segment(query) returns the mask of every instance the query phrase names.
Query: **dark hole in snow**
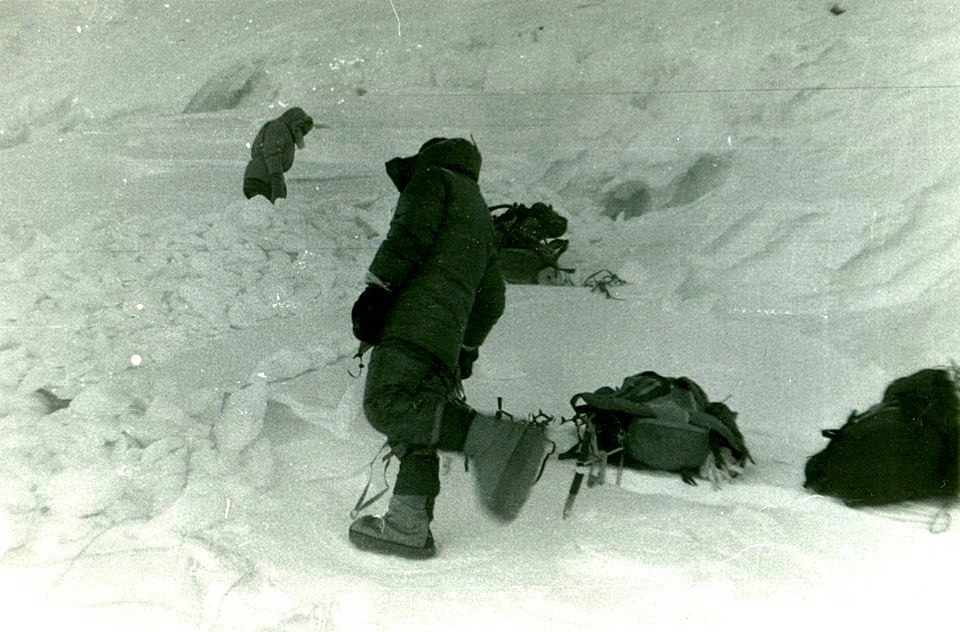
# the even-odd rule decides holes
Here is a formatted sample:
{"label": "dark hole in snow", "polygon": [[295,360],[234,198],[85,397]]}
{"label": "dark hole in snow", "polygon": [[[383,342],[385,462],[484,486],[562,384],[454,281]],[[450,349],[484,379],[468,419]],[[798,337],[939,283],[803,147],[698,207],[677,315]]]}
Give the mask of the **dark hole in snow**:
{"label": "dark hole in snow", "polygon": [[625,219],[630,219],[644,214],[652,210],[652,200],[650,191],[648,186],[642,182],[636,181],[626,181],[617,185],[606,194],[603,201],[603,210],[602,214],[615,219],[622,214]]}
{"label": "dark hole in snow", "polygon": [[728,162],[725,158],[711,155],[702,155],[681,175],[673,182],[673,194],[666,206],[670,207],[683,206],[699,200],[724,182],[729,168]]}
{"label": "dark hole in snow", "polygon": [[57,396],[46,388],[39,388],[34,393],[34,399],[41,405],[44,415],[49,414],[68,407],[71,401],[70,399],[64,399]]}
{"label": "dark hole in snow", "polygon": [[258,94],[263,94],[268,87],[266,75],[263,71],[247,64],[236,64],[209,78],[204,84],[194,95],[184,109],[184,114],[211,112],[234,109],[246,101],[253,99]]}

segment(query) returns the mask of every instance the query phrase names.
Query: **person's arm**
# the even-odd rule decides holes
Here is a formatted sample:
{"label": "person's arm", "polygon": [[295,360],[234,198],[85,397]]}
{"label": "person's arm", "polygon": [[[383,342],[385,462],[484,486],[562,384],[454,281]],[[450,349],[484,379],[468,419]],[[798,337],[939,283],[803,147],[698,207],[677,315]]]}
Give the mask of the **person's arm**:
{"label": "person's arm", "polygon": [[260,153],[267,167],[268,174],[271,178],[277,175],[283,176],[283,164],[282,157],[286,150],[292,142],[291,133],[285,124],[278,120],[268,122],[264,128],[262,147]]}
{"label": "person's arm", "polygon": [[411,274],[429,254],[434,247],[436,238],[442,224],[447,195],[446,184],[440,171],[429,169],[415,175],[400,196],[387,236],[378,249],[368,271],[393,291],[404,285]]}
{"label": "person's arm", "polygon": [[396,299],[397,292],[432,249],[443,218],[446,199],[446,188],[441,174],[435,171],[428,170],[414,177],[402,192],[386,238],[379,248],[369,268],[366,287],[353,306],[352,317],[354,334],[359,340],[371,344],[377,344]]}
{"label": "person's arm", "polygon": [[497,261],[494,257],[490,262],[478,288],[475,300],[464,333],[459,358],[461,377],[467,379],[472,373],[472,367],[479,355],[479,349],[505,309],[505,284]]}

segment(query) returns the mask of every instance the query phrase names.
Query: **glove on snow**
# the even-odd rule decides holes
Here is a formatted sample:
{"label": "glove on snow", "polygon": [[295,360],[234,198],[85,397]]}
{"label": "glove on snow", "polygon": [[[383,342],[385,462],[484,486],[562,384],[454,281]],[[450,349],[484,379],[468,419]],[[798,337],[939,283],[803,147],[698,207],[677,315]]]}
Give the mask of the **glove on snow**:
{"label": "glove on snow", "polygon": [[395,299],[393,293],[381,286],[374,284],[369,284],[354,303],[351,314],[354,334],[358,340],[374,345],[378,343]]}

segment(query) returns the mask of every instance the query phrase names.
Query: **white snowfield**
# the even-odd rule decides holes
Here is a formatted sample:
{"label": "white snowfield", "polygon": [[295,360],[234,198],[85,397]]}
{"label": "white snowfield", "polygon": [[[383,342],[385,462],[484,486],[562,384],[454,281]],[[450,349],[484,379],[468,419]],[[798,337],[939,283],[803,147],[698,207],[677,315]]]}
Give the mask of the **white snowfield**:
{"label": "white snowfield", "polygon": [[[717,629],[950,626],[954,624],[960,524],[933,502],[857,511],[802,489],[804,461],[826,444],[819,433],[878,400],[890,379],[956,359],[960,342],[960,143],[960,5],[951,1],[551,1],[155,2],[7,0],[0,7],[0,403],[0,619],[3,630],[181,631]],[[691,377],[734,410],[757,464],[720,490],[687,486],[675,475],[627,471],[620,486],[583,487],[570,518],[560,519],[574,465],[551,458],[523,514],[506,528],[483,516],[459,457],[446,460],[433,530],[440,555],[421,564],[360,554],[347,543],[349,516],[382,438],[364,420],[349,312],[397,199],[382,165],[436,135],[474,137],[485,158],[480,186],[490,204],[545,201],[568,218],[573,287],[510,286],[506,312],[490,336],[465,392],[473,406],[570,417],[569,397],[645,370]],[[296,104],[318,121],[287,178],[289,198],[275,205],[240,194],[248,146],[260,125]],[[580,283],[603,268],[629,281],[607,298]],[[574,445],[570,423],[549,428],[559,451]],[[72,401],[63,409],[38,389]]]}

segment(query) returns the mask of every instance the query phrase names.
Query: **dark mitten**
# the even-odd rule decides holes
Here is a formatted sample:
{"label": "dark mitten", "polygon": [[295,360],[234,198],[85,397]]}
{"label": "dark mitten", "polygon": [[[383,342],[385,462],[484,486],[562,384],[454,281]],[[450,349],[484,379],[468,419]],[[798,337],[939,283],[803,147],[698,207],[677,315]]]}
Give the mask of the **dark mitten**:
{"label": "dark mitten", "polygon": [[271,201],[281,198],[286,198],[287,194],[287,190],[283,176],[279,174],[271,176]]}
{"label": "dark mitten", "polygon": [[472,374],[473,365],[478,358],[479,354],[478,348],[461,347],[459,354],[458,361],[461,380],[469,378]]}
{"label": "dark mitten", "polygon": [[354,304],[351,312],[354,335],[358,340],[372,344],[377,344],[380,340],[381,334],[395,299],[393,293],[381,286],[369,283]]}

